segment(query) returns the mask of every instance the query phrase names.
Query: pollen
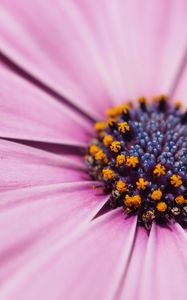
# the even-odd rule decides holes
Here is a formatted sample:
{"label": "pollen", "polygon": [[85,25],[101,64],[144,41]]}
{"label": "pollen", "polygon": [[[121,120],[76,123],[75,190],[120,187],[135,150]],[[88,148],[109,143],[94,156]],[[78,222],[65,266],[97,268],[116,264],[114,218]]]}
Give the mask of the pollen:
{"label": "pollen", "polygon": [[115,107],[111,108],[106,111],[106,115],[110,117],[116,117],[119,113],[120,115],[120,112],[119,107]]}
{"label": "pollen", "polygon": [[116,159],[116,166],[120,166],[124,164],[125,163],[125,159],[126,159],[124,154],[121,154],[117,156]]}
{"label": "pollen", "polygon": [[182,105],[181,101],[177,101],[175,104],[176,109],[180,109],[182,106]]}
{"label": "pollen", "polygon": [[121,113],[126,114],[128,113],[130,108],[129,105],[130,104],[124,104],[119,106],[118,106],[120,114],[123,114]]}
{"label": "pollen", "polygon": [[162,191],[160,189],[156,189],[158,190],[153,191],[151,195],[151,198],[154,200],[160,200],[162,196]]}
{"label": "pollen", "polygon": [[108,118],[106,122],[107,126],[110,127],[111,127],[115,126],[116,122],[116,118],[110,117],[112,118]]}
{"label": "pollen", "polygon": [[107,158],[106,154],[101,150],[99,150],[95,155],[95,159],[100,161],[107,162],[108,161]]}
{"label": "pollen", "polygon": [[117,153],[121,150],[121,146],[119,141],[116,141],[112,142],[112,143],[110,147],[111,151],[112,151],[116,153]]}
{"label": "pollen", "polygon": [[90,146],[89,149],[90,154],[94,155],[101,150],[100,149],[96,144],[95,146],[94,144]]}
{"label": "pollen", "polygon": [[165,94],[149,99],[143,96],[138,99],[137,103],[133,100],[111,108],[107,109],[105,119],[99,120],[95,124],[95,137],[91,140],[89,145],[85,154],[85,159],[90,177],[96,181],[95,186],[103,189],[103,193],[109,194],[109,199],[107,203],[111,209],[120,207],[126,216],[131,217],[133,214],[137,216],[138,224],[150,231],[153,222],[159,225],[172,224],[176,222],[186,226],[187,224],[187,112],[182,111],[181,106],[177,103],[171,103],[169,98]]}
{"label": "pollen", "polygon": [[182,180],[180,176],[175,174],[174,174],[170,177],[170,181],[173,186],[178,187],[181,185],[182,185]]}
{"label": "pollen", "polygon": [[127,122],[122,122],[124,123],[118,123],[118,130],[123,133],[130,131],[130,127]]}
{"label": "pollen", "polygon": [[175,202],[180,205],[185,203],[186,201],[183,195],[180,195],[175,198]]}
{"label": "pollen", "polygon": [[133,207],[131,206],[136,207],[137,207],[141,205],[141,196],[137,194],[138,195],[130,196],[127,194],[125,197],[125,198],[124,202],[127,207]]}
{"label": "pollen", "polygon": [[113,170],[109,169],[103,169],[102,172],[103,178],[106,179],[113,179],[114,178],[114,174]]}
{"label": "pollen", "polygon": [[146,101],[146,98],[145,97],[141,97],[137,99],[139,100],[137,101],[141,104],[144,103],[145,105]]}
{"label": "pollen", "polygon": [[141,190],[145,190],[148,184],[148,181],[145,181],[144,178],[139,178],[137,182],[136,183],[137,188],[140,190],[143,189]]}
{"label": "pollen", "polygon": [[113,118],[114,117],[115,117],[123,113],[125,114],[128,113],[129,109],[129,104],[125,104],[121,105],[114,107],[111,108],[106,111],[106,115]]}
{"label": "pollen", "polygon": [[154,221],[156,217],[155,215],[155,211],[150,209],[151,210],[147,210],[144,214],[143,212],[142,218],[142,222],[143,220],[146,229],[150,230],[152,222]]}
{"label": "pollen", "polygon": [[113,141],[113,137],[110,135],[106,135],[103,140],[104,145],[107,147],[109,147]]}
{"label": "pollen", "polygon": [[117,180],[116,187],[117,191],[121,192],[122,193],[126,192],[128,189],[127,184],[121,180],[119,180],[118,182]]}
{"label": "pollen", "polygon": [[165,166],[164,166],[159,163],[159,164],[156,165],[154,169],[153,173],[157,176],[165,175],[166,174],[166,170]]}
{"label": "pollen", "polygon": [[139,162],[139,158],[135,156],[130,156],[126,158],[126,165],[129,167],[135,168]]}
{"label": "pollen", "polygon": [[102,130],[106,127],[106,123],[104,122],[96,122],[95,125],[95,130],[98,131]]}
{"label": "pollen", "polygon": [[165,212],[167,208],[167,204],[164,202],[159,202],[156,207],[159,212]]}
{"label": "pollen", "polygon": [[98,136],[101,138],[104,138],[105,134],[105,131],[103,130],[98,132]]}

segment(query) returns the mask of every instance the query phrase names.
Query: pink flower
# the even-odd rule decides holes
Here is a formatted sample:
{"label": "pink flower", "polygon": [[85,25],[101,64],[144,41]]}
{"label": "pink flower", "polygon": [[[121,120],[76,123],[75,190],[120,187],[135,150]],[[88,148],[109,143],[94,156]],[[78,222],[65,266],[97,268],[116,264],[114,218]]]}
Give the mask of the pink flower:
{"label": "pink flower", "polygon": [[171,99],[182,99],[184,105],[187,95],[186,82],[187,78],[186,57],[187,33],[187,4],[185,0],[174,1],[146,0],[109,1],[105,0],[96,1],[76,0],[60,1],[48,0],[42,1],[2,0],[0,6],[0,48],[2,52],[1,59],[0,80],[1,84],[0,95],[0,161],[1,175],[0,186],[1,190],[0,199],[0,300],[7,300],[52,300],[88,300],[107,299],[145,300],[186,299],[186,272],[187,256],[186,252],[187,240],[186,229],[175,223],[167,227],[154,224],[149,234],[143,227],[138,226],[136,217],[125,218],[121,208],[96,216],[109,199],[101,190],[93,189],[94,182],[89,178],[84,159],[85,150],[94,136],[93,121],[102,119],[106,109],[130,99],[144,95],[149,98],[160,93],[168,94]]}

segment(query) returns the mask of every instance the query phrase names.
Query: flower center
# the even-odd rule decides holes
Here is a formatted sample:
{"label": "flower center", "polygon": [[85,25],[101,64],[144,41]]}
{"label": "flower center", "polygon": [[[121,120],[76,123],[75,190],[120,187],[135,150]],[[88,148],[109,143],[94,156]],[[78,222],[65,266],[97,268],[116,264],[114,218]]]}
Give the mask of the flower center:
{"label": "flower center", "polygon": [[183,225],[187,220],[187,125],[187,113],[182,112],[178,103],[174,105],[167,102],[167,97],[163,96],[158,96],[150,103],[146,103],[146,99],[142,97],[138,100],[140,104],[135,106],[131,103],[124,104],[110,109],[106,112],[107,116],[106,121],[95,123],[96,137],[91,143],[87,151],[86,159],[90,176],[94,179],[102,183],[103,188],[106,193],[110,193],[110,204],[112,208],[123,206],[125,213],[129,215],[133,214],[137,215],[139,223],[150,229],[153,221],[157,223],[167,223],[173,219]]}

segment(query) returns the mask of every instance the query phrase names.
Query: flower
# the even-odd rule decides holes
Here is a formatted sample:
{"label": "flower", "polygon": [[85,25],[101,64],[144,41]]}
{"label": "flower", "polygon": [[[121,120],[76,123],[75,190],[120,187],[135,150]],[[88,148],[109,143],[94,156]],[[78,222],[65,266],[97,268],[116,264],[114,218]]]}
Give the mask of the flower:
{"label": "flower", "polygon": [[[142,216],[143,220],[149,219],[153,224],[149,233],[137,223],[137,216],[125,217],[121,207],[107,212],[106,204],[109,196],[97,187],[98,183],[89,177],[84,160],[84,154],[92,138],[96,138],[93,123],[104,119],[104,114],[107,109],[108,120],[107,125],[114,126],[116,113],[125,113],[129,106],[121,107],[124,101],[141,97],[140,105],[144,110],[144,95],[149,99],[158,94],[163,93],[169,95],[168,103],[175,99],[182,99],[184,108],[187,94],[186,83],[187,72],[186,67],[187,16],[186,1],[127,1],[56,1],[48,0],[44,1],[2,0],[0,6],[1,25],[0,30],[1,67],[0,72],[1,85],[0,94],[0,148],[0,164],[1,170],[0,191],[0,235],[1,239],[0,300],[67,299],[74,300],[95,299],[147,299],[186,299],[186,229],[174,222],[165,226],[155,223],[153,211],[149,209]],[[148,186],[147,180],[141,176],[137,184],[137,194],[125,196],[126,204],[141,206],[143,199],[139,196]],[[135,172],[140,160],[125,155],[114,162],[120,169],[125,164]],[[118,157],[124,144],[115,143],[113,136],[105,141],[108,150]],[[105,163],[105,181],[113,179],[113,171],[107,167],[109,162],[101,151],[99,163]],[[158,180],[167,173],[167,169],[160,161],[152,171]],[[180,213],[180,205],[184,204],[186,195],[178,194],[174,200],[178,205],[171,210],[177,217]],[[179,174],[171,174],[170,181],[174,188],[181,188],[183,182]],[[128,184],[119,178],[117,191],[112,191],[118,196],[120,192],[126,192]],[[160,212],[165,214],[166,203],[160,198],[154,202]],[[104,138],[103,133],[106,123],[101,126],[96,126],[100,134],[99,138]],[[121,127],[121,134],[128,134],[127,125]],[[92,154],[97,154],[97,147],[93,147]]]}

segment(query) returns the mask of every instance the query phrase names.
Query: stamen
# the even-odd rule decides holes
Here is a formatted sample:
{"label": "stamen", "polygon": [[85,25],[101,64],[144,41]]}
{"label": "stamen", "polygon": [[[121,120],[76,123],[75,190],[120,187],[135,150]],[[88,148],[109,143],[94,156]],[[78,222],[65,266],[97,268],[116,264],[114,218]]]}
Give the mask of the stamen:
{"label": "stamen", "polygon": [[122,122],[124,123],[118,123],[118,130],[123,133],[128,132],[126,131],[130,131],[130,128],[127,122]]}
{"label": "stamen", "polygon": [[95,130],[98,131],[103,130],[104,129],[106,125],[105,122],[96,122],[95,125]]}
{"label": "stamen", "polygon": [[162,196],[162,191],[160,189],[160,188],[152,192],[151,197],[153,200],[160,200]]}
{"label": "stamen", "polygon": [[173,174],[170,178],[170,180],[171,184],[175,186],[175,187],[179,187],[182,183],[181,177],[179,175]]}
{"label": "stamen", "polygon": [[155,167],[154,171],[153,172],[154,174],[158,176],[165,175],[166,173],[166,168],[160,164],[157,164]]}
{"label": "stamen", "polygon": [[134,156],[130,156],[126,158],[126,164],[127,166],[135,168],[136,166],[139,162],[139,161],[138,157]]}
{"label": "stamen", "polygon": [[112,143],[110,147],[111,150],[116,153],[120,151],[121,150],[121,146],[119,141],[116,141],[112,142]]}
{"label": "stamen", "polygon": [[146,99],[143,97],[139,98],[138,100],[140,104],[140,107],[142,111],[146,112],[147,109],[146,104]]}
{"label": "stamen", "polygon": [[175,198],[175,202],[180,205],[185,203],[186,201],[183,196],[184,195],[180,195]]}
{"label": "stamen", "polygon": [[133,106],[132,102],[125,104],[119,105],[108,110],[106,120],[100,122],[96,122],[95,129],[97,135],[88,148],[86,155],[86,159],[90,176],[95,180],[99,181],[105,192],[110,194],[110,203],[112,208],[123,206],[125,214],[133,215],[137,215],[139,224],[143,225],[146,229],[150,230],[152,223],[166,223],[173,219],[183,225],[187,223],[187,123],[187,112],[182,112],[180,103],[178,102],[172,106],[165,95],[154,97],[153,101],[148,101],[144,96],[138,99],[139,105]]}
{"label": "stamen", "polygon": [[113,179],[114,175],[114,172],[110,169],[103,169],[102,172],[103,178],[106,179]]}
{"label": "stamen", "polygon": [[127,185],[126,183],[121,180],[117,181],[116,187],[117,191],[124,193],[125,192],[128,190]]}
{"label": "stamen", "polygon": [[126,159],[124,154],[121,154],[117,156],[116,159],[116,166],[120,166],[124,164]]}
{"label": "stamen", "polygon": [[109,147],[113,141],[113,137],[110,135],[106,135],[103,140],[104,145],[107,147]]}
{"label": "stamen", "polygon": [[129,196],[128,193],[125,197],[125,198],[124,202],[127,207],[135,207],[135,208],[139,206],[140,206],[141,202],[141,198],[140,195]]}
{"label": "stamen", "polygon": [[94,155],[101,150],[100,149],[96,144],[95,146],[94,144],[90,146],[89,150],[90,154]]}
{"label": "stamen", "polygon": [[159,202],[156,207],[159,212],[165,212],[167,208],[167,204],[164,202]]}
{"label": "stamen", "polygon": [[147,185],[148,185],[148,181],[146,181],[142,178],[139,178],[139,179],[136,183],[137,188],[140,190],[142,189],[142,190],[146,189]]}

